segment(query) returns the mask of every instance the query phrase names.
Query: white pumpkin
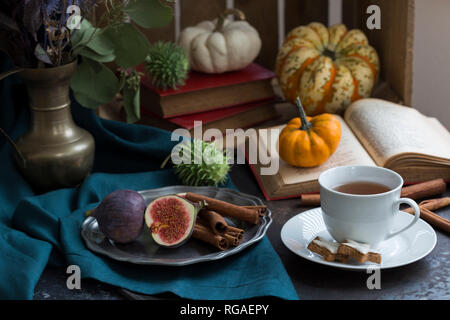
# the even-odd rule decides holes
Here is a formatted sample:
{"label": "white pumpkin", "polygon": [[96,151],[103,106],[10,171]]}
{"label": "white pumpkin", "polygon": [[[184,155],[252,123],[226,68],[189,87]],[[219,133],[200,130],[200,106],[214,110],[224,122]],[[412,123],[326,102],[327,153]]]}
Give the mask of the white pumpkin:
{"label": "white pumpkin", "polygon": [[[244,21],[245,17],[241,11],[234,9],[227,9],[216,19],[212,21],[204,21],[193,27],[188,27],[181,32],[179,39],[179,43],[186,51],[189,57],[190,64],[190,68],[197,71],[207,73],[220,73],[242,69],[252,63],[259,53],[261,48],[261,40],[256,29],[251,26],[248,22]],[[225,17],[231,13],[241,20],[232,21]]]}

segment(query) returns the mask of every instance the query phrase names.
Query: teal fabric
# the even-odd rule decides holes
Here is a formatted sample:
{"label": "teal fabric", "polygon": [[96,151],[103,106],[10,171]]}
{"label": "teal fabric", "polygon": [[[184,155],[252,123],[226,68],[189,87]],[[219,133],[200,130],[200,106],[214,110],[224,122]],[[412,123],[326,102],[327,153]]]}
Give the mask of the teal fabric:
{"label": "teal fabric", "polygon": [[[93,133],[96,143],[94,171],[79,188],[62,189],[36,196],[15,167],[11,154],[11,147],[0,136],[0,299],[32,299],[35,285],[47,265],[67,266],[73,264],[80,266],[82,278],[93,278],[106,283],[147,294],[171,292],[181,297],[196,299],[241,299],[262,296],[273,296],[288,299],[298,298],[291,282],[279,258],[266,237],[262,241],[238,254],[219,261],[204,263],[183,267],[141,266],[116,261],[93,253],[86,248],[80,236],[80,225],[84,218],[84,212],[93,207],[106,195],[116,189],[125,188],[140,190],[179,184],[171,169],[159,170],[159,166],[176,142],[171,142],[169,132],[142,126],[132,125],[98,119],[92,111],[84,109],[74,102],[72,106],[75,122]],[[29,119],[25,89],[19,80],[14,76],[0,82],[0,126],[15,139],[27,130]],[[0,55],[0,70],[5,71],[12,66]],[[230,181],[226,187],[233,187]]]}

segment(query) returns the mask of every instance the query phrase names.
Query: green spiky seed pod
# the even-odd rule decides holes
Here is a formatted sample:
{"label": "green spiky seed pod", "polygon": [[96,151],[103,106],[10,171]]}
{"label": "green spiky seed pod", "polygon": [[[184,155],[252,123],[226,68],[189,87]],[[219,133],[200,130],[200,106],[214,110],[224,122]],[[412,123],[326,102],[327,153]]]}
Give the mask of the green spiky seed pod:
{"label": "green spiky seed pod", "polygon": [[179,86],[184,84],[188,74],[189,66],[189,61],[187,55],[182,47],[174,43],[158,41],[150,47],[150,51],[145,61],[145,67],[151,79],[154,86],[161,89],[166,89],[170,88],[175,89]]}
{"label": "green spiky seed pod", "polygon": [[[184,185],[195,186],[217,186],[226,182],[228,173],[230,169],[230,165],[228,163],[228,158],[223,150],[218,150],[214,143],[208,143],[194,138],[192,141],[180,143],[184,145],[178,149],[180,159],[190,159],[189,164],[184,161],[182,163],[174,165],[176,174]],[[183,155],[183,151],[190,151],[190,155]]]}

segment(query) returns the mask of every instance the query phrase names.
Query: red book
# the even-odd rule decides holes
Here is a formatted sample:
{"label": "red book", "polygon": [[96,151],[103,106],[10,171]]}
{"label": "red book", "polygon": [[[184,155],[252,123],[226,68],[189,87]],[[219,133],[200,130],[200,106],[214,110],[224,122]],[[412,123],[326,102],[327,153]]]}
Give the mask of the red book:
{"label": "red book", "polygon": [[253,63],[242,70],[220,74],[208,74],[191,71],[185,85],[176,90],[172,89],[162,90],[156,88],[151,85],[151,81],[148,77],[144,76],[141,81],[141,100],[146,109],[163,118],[170,118],[190,114],[231,107],[249,103],[263,101],[274,96],[271,80],[275,77],[273,72],[257,64]]}
{"label": "red book", "polygon": [[215,128],[220,130],[224,135],[227,129],[247,128],[274,118],[277,116],[274,104],[276,100],[273,98],[269,98],[262,101],[254,102],[234,107],[210,111],[187,115],[164,119],[153,113],[143,106],[141,109],[141,120],[137,123],[149,125],[172,131],[178,128],[183,128],[188,130],[192,133],[196,124],[195,121],[200,121],[203,132],[208,129]]}

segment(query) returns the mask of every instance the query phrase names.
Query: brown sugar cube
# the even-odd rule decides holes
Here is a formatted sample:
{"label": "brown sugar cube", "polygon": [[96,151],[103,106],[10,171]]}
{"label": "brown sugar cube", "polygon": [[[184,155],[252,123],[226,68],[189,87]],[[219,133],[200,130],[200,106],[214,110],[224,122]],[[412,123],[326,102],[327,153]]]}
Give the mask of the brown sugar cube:
{"label": "brown sugar cube", "polygon": [[381,264],[381,254],[371,249],[369,245],[364,243],[359,243],[355,241],[351,240],[347,240],[338,247],[338,253],[341,254],[346,255],[352,258],[359,263],[372,262],[377,264]]}
{"label": "brown sugar cube", "polygon": [[307,248],[311,251],[321,256],[326,261],[339,261],[344,263],[348,263],[349,258],[347,255],[338,253],[339,244],[332,242],[326,240],[320,237],[316,237],[316,238],[312,240],[309,244]]}

